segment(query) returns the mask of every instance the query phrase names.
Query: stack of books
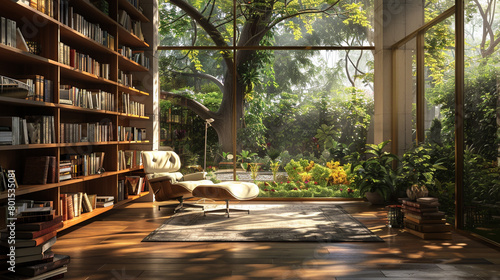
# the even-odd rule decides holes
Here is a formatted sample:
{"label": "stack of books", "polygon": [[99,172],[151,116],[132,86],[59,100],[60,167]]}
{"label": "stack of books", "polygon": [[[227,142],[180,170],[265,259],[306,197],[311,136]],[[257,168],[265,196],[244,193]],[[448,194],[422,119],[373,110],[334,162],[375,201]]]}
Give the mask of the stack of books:
{"label": "stack of books", "polygon": [[10,272],[4,276],[8,279],[32,279],[30,277],[37,279],[46,279],[55,276],[63,276],[67,269],[66,265],[70,262],[70,256],[54,254],[50,248],[56,243],[57,230],[63,227],[62,216],[55,216],[55,211],[52,206],[52,201],[18,201],[16,204],[16,221],[14,234],[10,228],[1,231],[1,236],[0,240],[2,255],[15,254],[15,273]]}
{"label": "stack of books", "polygon": [[109,207],[114,205],[114,196],[97,196],[96,201],[97,199],[96,207],[100,208]]}
{"label": "stack of books", "polygon": [[451,225],[447,224],[445,218],[445,213],[438,210],[439,203],[437,198],[427,197],[419,198],[415,201],[403,200],[402,208],[405,215],[404,223],[406,231],[415,235],[423,239],[451,239]]}

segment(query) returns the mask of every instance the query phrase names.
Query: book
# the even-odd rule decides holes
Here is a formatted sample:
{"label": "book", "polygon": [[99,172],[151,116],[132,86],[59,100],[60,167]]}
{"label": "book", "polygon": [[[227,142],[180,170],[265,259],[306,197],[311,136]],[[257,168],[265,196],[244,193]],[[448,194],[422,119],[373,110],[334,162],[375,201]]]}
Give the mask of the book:
{"label": "book", "polygon": [[21,50],[24,51],[29,52],[29,49],[25,39],[24,38],[23,34],[21,32],[20,28],[16,28],[16,47]]}
{"label": "book", "polygon": [[405,232],[406,231],[423,239],[430,239],[443,240],[447,240],[452,239],[452,235],[451,232],[431,232],[429,233],[425,232],[421,232],[407,228],[405,228]]}
{"label": "book", "polygon": [[428,207],[418,208],[414,207],[404,204],[402,205],[402,209],[407,209],[407,210],[419,213],[427,213],[438,212],[438,207],[436,206]]}
{"label": "book", "polygon": [[414,223],[419,224],[445,224],[446,222],[446,220],[444,219],[436,219],[428,220],[430,219],[423,220],[419,218],[415,218],[407,215],[405,217],[406,220],[409,220]]}
{"label": "book", "polygon": [[28,157],[25,162],[23,181],[24,184],[28,185],[43,184],[47,184],[47,179],[49,167],[49,163],[50,159],[48,156],[42,156],[40,157]]}
{"label": "book", "polygon": [[50,249],[55,243],[57,238],[56,237],[52,237],[52,238],[40,245],[33,247],[17,248],[15,249],[16,259],[19,255],[19,257],[26,256],[30,255],[41,254]]}
{"label": "book", "polygon": [[444,223],[424,224],[420,223],[414,223],[413,221],[406,219],[404,222],[405,228],[408,228],[417,231],[425,233],[436,232],[448,232],[452,230],[452,228],[450,224]]}
{"label": "book", "polygon": [[45,262],[50,261],[54,258],[54,253],[49,249],[43,253],[25,256],[16,256],[16,264],[24,264],[36,262]]}
{"label": "book", "polygon": [[424,213],[414,212],[407,209],[402,209],[402,210],[405,214],[406,217],[410,217],[421,220],[440,220],[444,218],[445,218],[445,213],[440,211],[436,212]]}
{"label": "book", "polygon": [[[17,238],[17,235],[15,240],[15,244],[14,244],[16,248],[33,247],[38,246],[44,243],[57,235],[57,231],[53,231],[51,232],[46,234],[32,239],[25,239]],[[0,242],[1,245],[6,247],[10,245],[7,241],[2,239]]]}
{"label": "book", "polygon": [[439,202],[416,202],[407,200],[403,200],[403,205],[405,205],[416,208],[434,208],[439,206]]}
{"label": "book", "polygon": [[47,262],[26,266],[16,268],[16,274],[32,277],[54,270],[70,263],[70,257],[66,255],[54,254],[53,258],[51,262]]}
{"label": "book", "polygon": [[90,201],[88,196],[87,193],[83,193],[83,203],[82,201],[83,206],[83,210],[86,212],[92,212],[93,210],[93,208]]}
{"label": "book", "polygon": [[55,210],[51,210],[51,212],[50,214],[38,215],[22,216],[16,217],[16,223],[20,224],[31,223],[44,222],[53,220],[56,216],[55,214]]}
{"label": "book", "polygon": [[38,231],[49,228],[62,222],[62,216],[56,216],[53,220],[49,221],[32,223],[18,224],[16,224],[16,230],[21,231],[29,231],[27,230],[34,231]]}
{"label": "book", "polygon": [[50,207],[34,207],[32,208],[27,208],[25,211],[21,212],[21,216],[27,216],[44,215],[50,215],[54,213],[54,210]]}
{"label": "book", "polygon": [[140,190],[140,181],[141,177],[139,176],[125,176],[125,183],[127,191],[129,195],[137,195]]}
{"label": "book", "polygon": [[417,198],[417,202],[420,203],[428,204],[431,203],[438,203],[438,198],[432,197],[423,197],[421,198]]}
{"label": "book", "polygon": [[109,207],[114,205],[114,201],[108,201],[106,202],[97,202],[96,207],[101,208]]}

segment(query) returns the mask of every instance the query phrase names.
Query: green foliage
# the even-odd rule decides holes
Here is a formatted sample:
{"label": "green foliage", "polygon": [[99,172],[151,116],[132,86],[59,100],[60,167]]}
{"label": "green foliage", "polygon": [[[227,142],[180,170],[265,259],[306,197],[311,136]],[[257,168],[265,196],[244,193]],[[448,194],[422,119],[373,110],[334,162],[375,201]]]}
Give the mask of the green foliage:
{"label": "green foliage", "polygon": [[[500,75],[500,70],[489,65],[484,60],[484,64],[480,64],[477,68],[471,68],[465,77],[464,115],[464,138],[466,146],[475,147],[477,153],[489,160],[495,160],[497,156],[497,148],[500,143],[500,139],[497,136],[497,129],[496,119],[497,101],[499,97],[498,78]],[[437,105],[441,106],[443,130],[443,141],[454,142],[453,135],[455,118],[454,85],[454,80],[450,79],[447,83],[434,89],[433,94],[432,102]]]}
{"label": "green foliage", "polygon": [[259,197],[310,197],[308,198],[317,197],[333,197],[356,198],[360,197],[358,190],[343,185],[331,186],[327,186],[318,182],[310,181],[306,183],[300,182],[289,181],[287,182],[258,182],[257,184],[260,190]]}
{"label": "green foliage", "polygon": [[421,186],[425,186],[429,189],[435,189],[436,177],[436,173],[441,170],[443,171],[448,170],[443,165],[444,158],[440,158],[436,159],[432,157],[432,155],[435,144],[422,144],[408,151],[402,156],[401,163],[401,170],[397,179],[397,186],[399,191],[403,191],[407,188],[415,184]]}
{"label": "green foliage", "polygon": [[367,149],[364,154],[371,157],[362,161],[353,169],[356,174],[354,181],[361,194],[368,192],[379,192],[386,200],[394,190],[397,173],[392,167],[393,161],[397,161],[399,160],[397,156],[388,152],[384,151],[384,148],[390,141],[385,141],[379,144],[366,144]]}

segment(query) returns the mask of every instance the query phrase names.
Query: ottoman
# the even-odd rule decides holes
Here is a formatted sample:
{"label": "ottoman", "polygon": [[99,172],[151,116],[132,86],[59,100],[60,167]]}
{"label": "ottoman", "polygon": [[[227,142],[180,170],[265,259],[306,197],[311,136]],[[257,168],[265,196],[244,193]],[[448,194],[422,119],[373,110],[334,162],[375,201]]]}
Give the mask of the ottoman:
{"label": "ottoman", "polygon": [[230,211],[244,211],[249,214],[250,210],[229,208],[229,200],[250,200],[257,197],[259,193],[259,189],[257,185],[252,183],[237,181],[230,181],[216,184],[200,185],[196,186],[192,192],[193,196],[200,197],[209,198],[215,200],[223,200],[227,203],[225,209],[204,210],[204,216],[208,212],[226,212],[228,219],[230,216]]}

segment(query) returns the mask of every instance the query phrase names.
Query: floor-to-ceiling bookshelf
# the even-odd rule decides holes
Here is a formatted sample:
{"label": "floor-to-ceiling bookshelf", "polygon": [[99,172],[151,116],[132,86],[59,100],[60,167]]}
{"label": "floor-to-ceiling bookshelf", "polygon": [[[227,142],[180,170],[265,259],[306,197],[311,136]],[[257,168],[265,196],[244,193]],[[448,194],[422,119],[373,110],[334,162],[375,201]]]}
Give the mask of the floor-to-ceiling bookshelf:
{"label": "floor-to-ceiling bookshelf", "polygon": [[[25,50],[22,43],[0,44],[0,76],[22,80],[29,78],[40,77],[51,82],[42,83],[45,97],[27,99],[10,97],[0,94],[0,117],[36,118],[47,116],[47,128],[40,133],[51,133],[39,143],[27,142],[0,145],[0,165],[5,169],[14,170],[19,186],[16,190],[16,199],[52,200],[57,213],[61,213],[59,200],[61,193],[81,192],[118,197],[118,181],[129,173],[141,171],[141,166],[120,169],[119,159],[121,150],[150,150],[153,144],[153,102],[154,90],[153,57],[154,27],[150,19],[154,11],[149,1],[125,0],[67,0],[40,1],[45,7],[31,7],[29,1],[2,0],[1,17],[14,23],[29,47],[36,45],[39,51]],[[32,171],[25,169],[27,160],[35,156],[51,156],[56,158],[56,173],[58,174],[59,163],[70,155],[87,155],[104,153],[103,170],[94,174],[75,176],[71,180],[60,181],[57,177],[55,183],[37,184],[23,184],[23,178]],[[64,229],[100,214],[112,208],[100,208],[65,222]],[[98,128],[89,135],[76,134],[70,127],[75,124],[86,126],[95,124]],[[9,198],[6,190],[0,193],[0,204],[5,204]],[[130,197],[114,204],[120,205],[140,196]],[[67,98],[68,92],[76,97],[77,88],[81,99]],[[126,129],[127,136],[135,129],[135,138],[124,138]],[[81,93],[88,90],[88,99]],[[139,128],[142,136],[137,138]],[[133,23],[141,27],[132,28]]]}

